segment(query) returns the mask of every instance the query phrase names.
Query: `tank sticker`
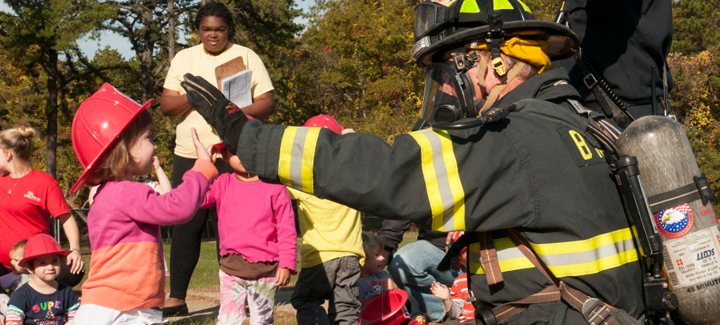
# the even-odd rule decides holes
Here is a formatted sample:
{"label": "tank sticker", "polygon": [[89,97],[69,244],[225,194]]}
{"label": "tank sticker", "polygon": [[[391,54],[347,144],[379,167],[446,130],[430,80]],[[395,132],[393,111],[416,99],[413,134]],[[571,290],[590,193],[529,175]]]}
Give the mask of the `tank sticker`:
{"label": "tank sticker", "polygon": [[678,238],[684,236],[689,233],[692,228],[694,221],[694,216],[691,208],[687,203],[682,205],[661,211],[654,214],[655,219],[659,232],[666,237],[671,238]]}
{"label": "tank sticker", "polygon": [[689,292],[694,292],[709,286],[706,284],[714,282],[720,277],[720,231],[716,225],[711,226],[711,227],[691,233],[682,238],[667,240],[664,241],[664,254],[665,266],[671,281],[675,289],[684,288]]}
{"label": "tank sticker", "polygon": [[712,205],[711,202],[706,203],[708,204],[702,206],[701,209],[700,215],[705,218],[710,218],[712,224],[716,224],[717,223],[717,219]]}

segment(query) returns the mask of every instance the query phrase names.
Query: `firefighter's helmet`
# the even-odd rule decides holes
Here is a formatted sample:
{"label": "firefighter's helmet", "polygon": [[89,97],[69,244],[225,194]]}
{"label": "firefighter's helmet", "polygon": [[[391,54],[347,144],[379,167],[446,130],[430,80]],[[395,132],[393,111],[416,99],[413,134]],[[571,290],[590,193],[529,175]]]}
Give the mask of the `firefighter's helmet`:
{"label": "firefighter's helmet", "polygon": [[[577,52],[579,44],[578,36],[568,28],[560,24],[549,21],[536,20],[530,9],[521,0],[463,0],[449,1],[445,0],[440,2],[432,1],[424,1],[419,3],[415,9],[414,44],[411,53],[413,58],[419,66],[423,67],[432,61],[441,61],[441,58],[433,59],[433,55],[443,56],[447,50],[475,42],[480,43],[489,43],[495,34],[500,35],[505,41],[515,37],[523,39],[538,39],[548,42],[545,52],[551,60],[566,58]],[[492,22],[498,12],[501,14],[501,30],[493,31]]]}

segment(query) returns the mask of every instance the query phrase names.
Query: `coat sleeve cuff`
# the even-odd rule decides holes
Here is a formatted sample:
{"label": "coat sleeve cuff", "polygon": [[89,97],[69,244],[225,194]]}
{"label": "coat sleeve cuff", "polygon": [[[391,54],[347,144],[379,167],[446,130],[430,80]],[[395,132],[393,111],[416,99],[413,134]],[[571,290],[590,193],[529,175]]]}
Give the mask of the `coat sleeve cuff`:
{"label": "coat sleeve cuff", "polygon": [[218,175],[218,172],[214,164],[209,161],[202,159],[197,159],[192,169],[191,170],[200,172],[207,178],[209,182],[213,182]]}

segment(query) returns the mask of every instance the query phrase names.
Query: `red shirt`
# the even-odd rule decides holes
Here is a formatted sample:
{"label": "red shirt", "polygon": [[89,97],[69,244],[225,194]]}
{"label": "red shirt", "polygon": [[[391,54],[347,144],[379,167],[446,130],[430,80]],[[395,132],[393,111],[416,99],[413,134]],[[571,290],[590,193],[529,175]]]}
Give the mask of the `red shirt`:
{"label": "red shirt", "polygon": [[474,313],[475,309],[472,303],[466,302],[469,296],[467,282],[467,273],[464,273],[456,278],[453,285],[451,289],[451,298],[456,306],[462,306],[462,310],[460,315],[457,319],[463,323],[468,322],[474,319]]}
{"label": "red shirt", "polygon": [[32,171],[22,178],[12,178],[7,174],[0,176],[0,228],[2,232],[0,239],[0,263],[7,268],[11,268],[11,261],[9,255],[10,250],[15,243],[38,233],[49,233],[49,220],[51,216],[56,218],[64,214],[70,213],[70,209],[56,180],[47,174],[36,170]]}

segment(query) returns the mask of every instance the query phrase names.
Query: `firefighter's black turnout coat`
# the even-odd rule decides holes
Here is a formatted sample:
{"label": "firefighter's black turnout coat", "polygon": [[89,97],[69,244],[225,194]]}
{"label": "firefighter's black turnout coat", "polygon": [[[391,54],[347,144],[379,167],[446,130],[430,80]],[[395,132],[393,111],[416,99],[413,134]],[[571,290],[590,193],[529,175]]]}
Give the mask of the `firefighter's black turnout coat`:
{"label": "firefighter's black turnout coat", "polygon": [[[472,290],[479,302],[493,306],[525,298],[551,284],[498,229],[513,228],[528,239],[538,256],[558,278],[591,296],[599,298],[637,318],[642,314],[642,279],[638,256],[611,170],[598,143],[585,131],[588,120],[573,113],[565,105],[567,98],[578,98],[578,93],[567,83],[567,73],[563,69],[548,71],[529,79],[503,97],[496,106],[501,107],[515,105],[518,111],[498,122],[481,127],[450,132],[427,129],[397,136],[392,146],[377,136],[359,133],[340,135],[324,129],[266,125],[254,119],[245,124],[239,143],[238,155],[247,170],[260,176],[264,181],[284,184],[383,218],[411,220],[424,229],[439,231],[463,230],[469,232],[492,231],[505,282],[490,289],[486,282],[477,244],[470,245],[469,270],[472,274]],[[585,319],[562,301],[535,305],[508,320],[505,324],[581,324]]]}

